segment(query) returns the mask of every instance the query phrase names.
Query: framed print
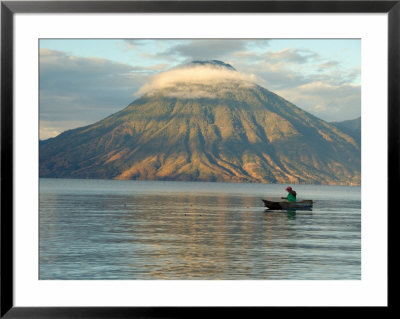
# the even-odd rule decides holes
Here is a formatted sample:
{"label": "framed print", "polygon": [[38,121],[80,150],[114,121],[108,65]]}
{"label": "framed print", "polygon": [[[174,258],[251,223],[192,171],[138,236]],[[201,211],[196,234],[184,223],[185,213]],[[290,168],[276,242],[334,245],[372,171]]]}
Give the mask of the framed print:
{"label": "framed print", "polygon": [[226,314],[227,306],[244,315],[253,310],[269,311],[272,306],[298,311],[310,307],[389,307],[389,219],[398,178],[399,32],[400,4],[394,1],[2,1],[1,8],[2,85],[1,104],[1,317],[79,317],[83,318],[184,317]]}

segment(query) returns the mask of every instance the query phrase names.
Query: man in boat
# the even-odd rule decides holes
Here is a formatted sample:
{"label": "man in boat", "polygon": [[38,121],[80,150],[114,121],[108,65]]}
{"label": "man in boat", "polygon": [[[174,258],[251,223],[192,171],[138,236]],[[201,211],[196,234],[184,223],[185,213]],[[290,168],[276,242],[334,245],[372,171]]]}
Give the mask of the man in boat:
{"label": "man in boat", "polygon": [[288,193],[287,197],[282,197],[282,199],[287,199],[287,201],[292,202],[296,202],[296,193],[290,186],[286,188],[286,190]]}

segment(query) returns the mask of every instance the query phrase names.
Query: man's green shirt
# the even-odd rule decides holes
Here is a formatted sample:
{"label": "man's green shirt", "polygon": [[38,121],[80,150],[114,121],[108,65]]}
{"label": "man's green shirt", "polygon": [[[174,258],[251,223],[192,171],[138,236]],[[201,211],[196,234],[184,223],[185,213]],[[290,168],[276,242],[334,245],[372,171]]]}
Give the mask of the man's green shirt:
{"label": "man's green shirt", "polygon": [[289,192],[287,196],[287,200],[290,202],[296,202],[296,198],[293,194]]}

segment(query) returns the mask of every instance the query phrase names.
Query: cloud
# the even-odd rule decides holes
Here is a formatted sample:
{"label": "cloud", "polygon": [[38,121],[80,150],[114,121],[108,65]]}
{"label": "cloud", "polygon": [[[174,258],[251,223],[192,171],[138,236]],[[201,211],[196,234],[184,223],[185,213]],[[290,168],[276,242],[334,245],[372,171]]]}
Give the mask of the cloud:
{"label": "cloud", "polygon": [[[59,130],[50,129],[51,122],[60,124],[63,129],[73,128],[78,126],[90,124],[120,110],[125,106],[132,102],[134,93],[150,75],[145,72],[136,72],[135,67],[120,63],[116,63],[106,59],[76,57],[63,52],[46,49],[40,49],[40,106],[41,138],[51,137],[54,132]],[[70,128],[65,124],[70,122]]]}
{"label": "cloud", "polygon": [[258,40],[224,39],[202,39],[198,40],[186,41],[176,45],[163,52],[159,53],[159,56],[166,56],[173,55],[178,56],[188,61],[191,60],[196,60],[200,59],[205,60],[224,58],[238,51],[244,51],[250,47],[256,47],[261,45],[268,46],[268,40]]}
{"label": "cloud", "polygon": [[293,88],[276,91],[276,93],[303,109],[327,121],[341,121],[355,118],[360,116],[361,104],[361,85],[345,84],[337,85],[324,82],[312,82]]}
{"label": "cloud", "polygon": [[309,82],[304,72],[297,70],[293,68],[288,68],[287,64],[279,62],[274,63],[263,59],[257,60],[252,60],[255,62],[247,64],[247,62],[236,60],[232,63],[240,69],[244,69],[253,74],[257,79],[257,83],[271,90],[275,90],[292,87],[295,87]]}
{"label": "cloud", "polygon": [[[158,51],[153,57],[169,57],[176,60],[180,58],[186,61],[200,59],[220,59],[231,64],[237,69],[253,75],[245,81],[254,82],[280,95],[315,115],[328,121],[335,120],[349,119],[360,115],[361,88],[359,84],[361,71],[359,67],[353,68],[347,68],[339,61],[327,58],[312,50],[305,48],[287,48],[280,50],[269,50],[269,40],[233,39],[203,39],[201,40],[188,40],[172,42],[168,49]],[[212,82],[213,72],[205,72],[204,77],[200,72],[190,73],[186,76],[185,72],[168,72],[155,76],[140,89],[140,94],[156,89],[171,87],[178,81],[192,83],[191,87],[182,85],[174,89],[174,96],[190,96],[200,97],[210,96],[210,92],[200,85],[201,80]],[[163,48],[168,48],[166,44]]]}
{"label": "cloud", "polygon": [[83,73],[82,68],[84,67],[85,74],[92,75],[96,75],[111,71],[112,73],[130,71],[131,67],[121,63],[116,63],[106,59],[91,57],[87,58],[70,55],[64,52],[41,48],[40,51],[40,71],[48,74],[53,71],[58,72],[62,71],[67,73],[76,72]]}
{"label": "cloud", "polygon": [[361,67],[346,68],[338,61],[324,59],[317,54],[306,51],[300,51],[291,49],[261,54],[254,52],[246,51],[236,55],[232,63],[239,69],[245,69],[254,74],[258,81],[258,84],[274,92],[312,114],[327,121],[338,121],[350,119],[360,116],[361,106],[361,85],[359,84],[361,72]]}
{"label": "cloud", "polygon": [[329,61],[322,63],[317,66],[319,71],[321,72],[326,70],[327,69],[335,68],[339,66],[341,64],[337,61],[332,60],[330,61]]}
{"label": "cloud", "polygon": [[283,63],[288,63],[303,64],[308,62],[313,59],[320,58],[318,54],[312,51],[308,50],[303,50],[297,49],[288,48],[278,51],[270,51],[263,54],[263,56],[267,61]]}
{"label": "cloud", "polygon": [[168,68],[168,64],[163,63],[159,63],[151,66],[136,66],[132,68],[133,71],[138,72],[150,73],[155,72],[159,72],[164,70]]}
{"label": "cloud", "polygon": [[137,49],[137,48],[142,46],[149,42],[149,40],[145,39],[125,39],[124,42],[128,49]]}
{"label": "cloud", "polygon": [[137,93],[138,95],[156,92],[154,91],[169,89],[168,93],[170,96],[205,97],[213,97],[215,92],[212,87],[220,84],[234,81],[237,84],[249,86],[256,81],[256,77],[251,74],[247,75],[240,72],[228,69],[227,68],[213,65],[202,65],[190,64],[184,66],[178,67],[154,76],[146,83],[145,83]]}

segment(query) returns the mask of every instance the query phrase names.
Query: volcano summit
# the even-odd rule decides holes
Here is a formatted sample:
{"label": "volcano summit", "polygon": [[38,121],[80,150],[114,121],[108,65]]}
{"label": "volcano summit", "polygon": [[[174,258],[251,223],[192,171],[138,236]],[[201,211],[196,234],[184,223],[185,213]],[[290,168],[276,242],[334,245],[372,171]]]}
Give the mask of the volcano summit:
{"label": "volcano summit", "polygon": [[124,109],[92,125],[67,131],[40,144],[40,177],[123,179],[197,181],[329,184],[333,185],[360,184],[361,159],[360,144],[338,128],[302,110],[281,97],[256,84],[256,78],[238,72],[230,65],[220,61],[195,61],[157,75],[140,89],[138,98]]}

